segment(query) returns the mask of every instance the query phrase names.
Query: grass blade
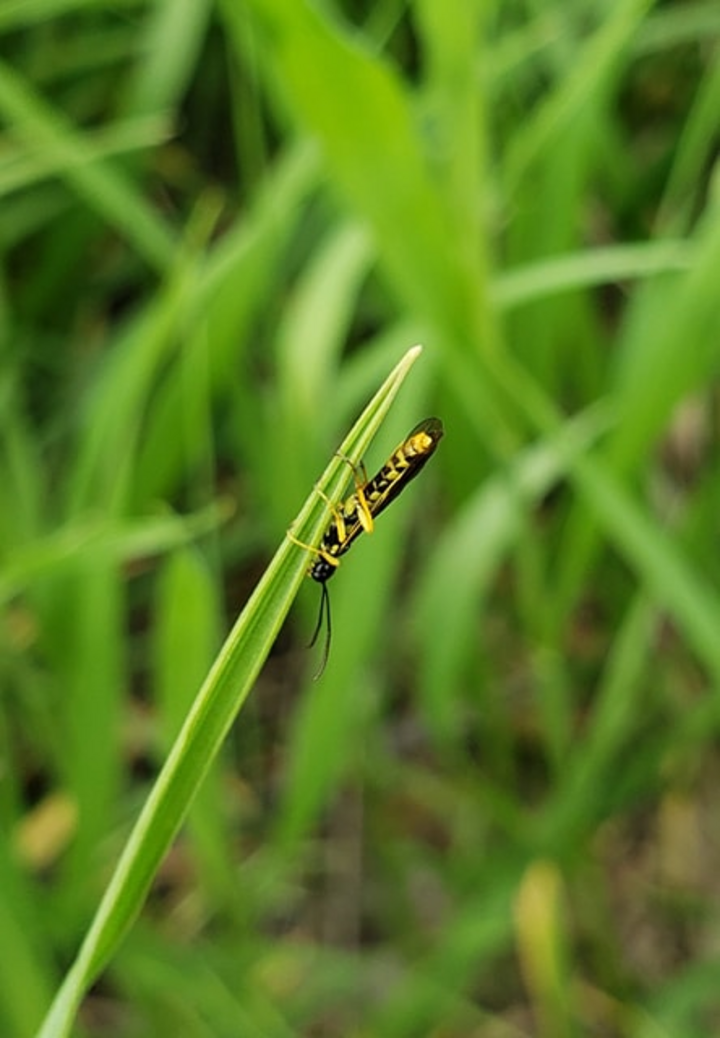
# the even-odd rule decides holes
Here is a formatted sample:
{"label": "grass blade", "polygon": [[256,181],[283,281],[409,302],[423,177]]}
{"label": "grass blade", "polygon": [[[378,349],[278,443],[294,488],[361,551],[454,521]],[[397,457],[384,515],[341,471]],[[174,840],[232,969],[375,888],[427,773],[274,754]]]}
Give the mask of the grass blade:
{"label": "grass blade", "polygon": [[[130,837],[78,955],[62,985],[39,1034],[40,1038],[59,1038],[68,1034],[83,995],[113,954],[141,908],[156,871],[237,714],[248,695],[304,577],[307,559],[286,537],[279,548],[223,646],[194,703]],[[354,425],[339,450],[357,462],[370,443],[421,348],[416,346],[406,353]],[[293,526],[299,536],[311,543],[318,541],[327,520],[325,505],[315,491],[307,499]],[[345,465],[337,455],[328,466],[319,484],[329,496],[337,492]]]}

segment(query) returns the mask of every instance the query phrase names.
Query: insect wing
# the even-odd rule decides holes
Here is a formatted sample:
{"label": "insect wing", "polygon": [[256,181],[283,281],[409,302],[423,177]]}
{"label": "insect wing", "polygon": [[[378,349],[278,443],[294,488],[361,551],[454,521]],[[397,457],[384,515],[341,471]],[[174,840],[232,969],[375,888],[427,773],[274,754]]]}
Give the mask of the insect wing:
{"label": "insect wing", "polygon": [[[432,455],[444,433],[442,422],[436,418],[428,418],[418,424],[395,450],[388,461],[364,487],[364,494],[373,519],[387,508],[390,504],[419,473]],[[344,554],[365,528],[360,520],[357,499],[353,496],[344,506],[346,525],[346,534],[339,554]]]}

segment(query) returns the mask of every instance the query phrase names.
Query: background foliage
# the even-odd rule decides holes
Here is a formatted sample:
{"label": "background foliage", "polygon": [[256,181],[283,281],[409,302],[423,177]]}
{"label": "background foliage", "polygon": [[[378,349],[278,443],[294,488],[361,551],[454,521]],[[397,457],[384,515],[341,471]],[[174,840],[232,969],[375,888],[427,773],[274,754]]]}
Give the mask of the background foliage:
{"label": "background foliage", "polygon": [[0,962],[0,1031],[9,1038],[34,1034],[76,952],[150,786],[233,620],[333,450],[382,379],[413,341],[427,346],[366,459],[372,470],[421,416],[441,414],[447,435],[424,475],[348,558],[332,586],[335,639],[325,678],[311,683],[315,658],[303,650],[318,598],[309,582],[158,875],[140,918],[82,1005],[78,1035],[295,1036],[712,1036],[720,1028],[717,791],[720,660],[718,402],[720,214],[714,171],[720,121],[717,4],[639,0],[561,2],[190,0],[15,0],[0,7],[0,166],[2,277],[0,300]]}

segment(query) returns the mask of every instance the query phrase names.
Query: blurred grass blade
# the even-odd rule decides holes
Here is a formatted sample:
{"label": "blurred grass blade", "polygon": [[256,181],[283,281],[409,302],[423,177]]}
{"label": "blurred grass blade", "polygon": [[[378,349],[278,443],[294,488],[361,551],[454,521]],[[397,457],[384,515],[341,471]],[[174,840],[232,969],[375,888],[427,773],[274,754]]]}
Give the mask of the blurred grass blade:
{"label": "blurred grass blade", "polygon": [[654,274],[688,270],[694,260],[685,242],[664,240],[659,242],[612,246],[580,251],[556,257],[545,258],[540,262],[509,270],[499,275],[492,289],[493,298],[497,305],[507,311],[536,299],[544,299],[557,294],[566,293],[578,287],[595,286],[630,279],[641,279]]}
{"label": "blurred grass blade", "polygon": [[[308,557],[285,538],[221,650],[194,703],[130,837],[78,955],[59,990],[39,1035],[43,1038],[60,1038],[69,1034],[77,1010],[86,991],[113,954],[140,909],[158,867],[239,710],[246,699],[304,577]],[[405,354],[352,428],[339,452],[357,462],[364,454],[422,347],[414,346]],[[294,525],[295,535],[311,544],[318,542],[327,520],[326,506],[316,491],[311,492]],[[335,454],[319,484],[329,496],[337,493],[346,468],[341,458]]]}
{"label": "blurred grass blade", "polygon": [[[447,232],[452,220],[445,198],[432,176],[409,93],[391,64],[344,31],[338,22],[308,3],[288,4],[281,0],[252,0],[250,6],[257,19],[260,56],[268,75],[277,76],[291,110],[319,141],[334,182],[357,214],[370,225],[381,265],[400,295],[413,310],[440,326],[451,328],[482,311],[485,279],[474,253],[463,262],[449,242],[457,240]],[[243,50],[247,14],[239,4],[225,3],[219,7],[239,50]],[[488,339],[488,328],[473,326],[465,332],[476,336],[483,349]],[[465,222],[457,228],[458,236],[465,228]]]}
{"label": "blurred grass blade", "polygon": [[78,198],[116,230],[154,270],[163,271],[170,265],[176,244],[173,232],[128,180],[109,164],[97,161],[84,135],[76,130],[66,117],[32,90],[30,83],[6,65],[0,64],[0,113],[32,151],[43,151],[43,161],[59,169]]}

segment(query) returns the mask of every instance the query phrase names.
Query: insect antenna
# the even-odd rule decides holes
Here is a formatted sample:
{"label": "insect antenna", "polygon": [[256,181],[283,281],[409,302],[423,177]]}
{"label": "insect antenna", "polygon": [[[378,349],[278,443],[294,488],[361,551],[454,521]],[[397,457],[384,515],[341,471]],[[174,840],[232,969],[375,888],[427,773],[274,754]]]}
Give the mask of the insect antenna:
{"label": "insect antenna", "polygon": [[317,671],[313,676],[313,680],[318,680],[322,675],[324,671],[329,657],[331,642],[332,629],[330,603],[330,599],[326,582],[322,582],[322,589],[318,617],[315,629],[311,639],[308,644],[308,648],[314,647],[323,625],[324,618],[326,618],[326,632],[324,645],[319,667]]}

